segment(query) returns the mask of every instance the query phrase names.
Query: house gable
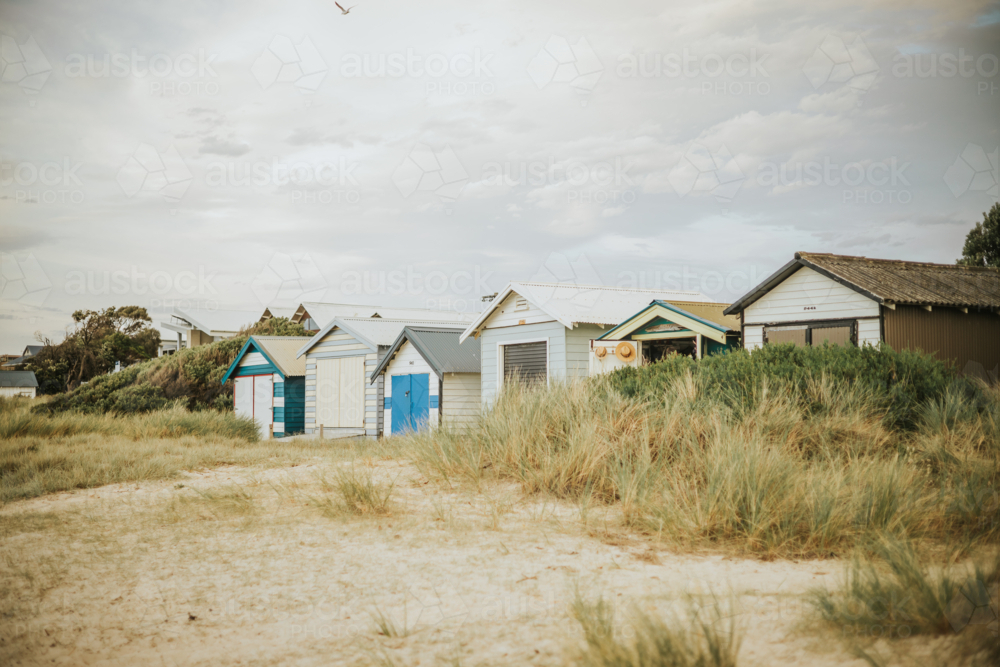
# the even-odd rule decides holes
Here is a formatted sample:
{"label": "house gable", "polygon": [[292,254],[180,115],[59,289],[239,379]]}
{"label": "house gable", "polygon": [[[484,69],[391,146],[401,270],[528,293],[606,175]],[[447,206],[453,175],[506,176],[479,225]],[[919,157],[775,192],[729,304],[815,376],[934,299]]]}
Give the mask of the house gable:
{"label": "house gable", "polygon": [[803,321],[822,319],[848,319],[879,316],[879,304],[870,298],[807,267],[801,267],[747,307],[744,312],[744,326],[761,324]]}
{"label": "house gable", "polygon": [[554,317],[541,309],[525,297],[512,290],[494,310],[482,326],[483,329],[498,328],[531,324],[537,324],[557,321]]}

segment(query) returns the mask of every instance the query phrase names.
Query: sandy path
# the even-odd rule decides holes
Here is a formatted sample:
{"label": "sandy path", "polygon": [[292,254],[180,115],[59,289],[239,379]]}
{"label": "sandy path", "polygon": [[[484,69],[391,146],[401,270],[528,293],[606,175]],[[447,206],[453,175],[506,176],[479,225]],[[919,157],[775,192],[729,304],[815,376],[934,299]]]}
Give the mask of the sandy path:
{"label": "sandy path", "polygon": [[[130,484],[49,496],[7,506],[2,512],[0,662],[8,664],[386,664],[569,664],[580,627],[566,614],[576,591],[614,601],[618,621],[626,627],[630,605],[659,610],[693,593],[702,604],[712,604],[712,591],[731,605],[744,634],[740,664],[867,664],[851,657],[835,632],[804,627],[803,593],[822,583],[835,585],[843,566],[835,561],[764,562],[713,555],[684,555],[614,532],[615,517],[590,513],[585,526],[575,505],[523,499],[513,487],[450,491],[422,478],[412,467],[383,460],[374,465],[377,478],[395,481],[394,513],[387,517],[325,517],[307,499],[323,496],[321,478],[335,467],[324,463],[257,471],[230,469],[190,475],[181,482]],[[408,632],[396,638],[381,636],[373,619],[381,615]]]}

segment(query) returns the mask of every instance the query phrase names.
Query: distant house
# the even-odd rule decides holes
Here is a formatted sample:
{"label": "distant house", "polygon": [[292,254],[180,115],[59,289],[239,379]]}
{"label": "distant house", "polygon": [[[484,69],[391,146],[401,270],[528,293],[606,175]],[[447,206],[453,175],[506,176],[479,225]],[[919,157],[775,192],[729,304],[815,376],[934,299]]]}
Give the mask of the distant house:
{"label": "distant house", "polygon": [[[595,340],[591,357],[591,375],[609,371],[622,366],[657,362],[672,352],[698,359],[740,347],[739,317],[722,314],[729,304],[656,300]],[[632,360],[620,358],[620,342],[629,342],[636,347]]]}
{"label": "distant house", "polygon": [[301,323],[307,331],[314,332],[321,330],[337,317],[352,318],[356,317],[422,321],[469,322],[475,314],[451,311],[414,308],[405,308],[365,305],[317,302],[302,302],[290,318],[293,323]]}
{"label": "distant house", "polygon": [[479,339],[482,353],[481,396],[484,403],[491,403],[507,377],[516,376],[523,381],[530,382],[587,377],[590,373],[592,342],[657,299],[690,303],[712,303],[709,298],[698,292],[622,288],[561,283],[511,282],[461,335],[462,342],[471,336]]}
{"label": "distant house", "polygon": [[856,345],[886,343],[895,349],[921,350],[953,362],[964,373],[997,380],[1000,360],[1000,269],[799,252],[796,257],[728,308],[724,313],[741,317],[742,339],[747,350],[774,343],[817,345],[823,343]]}
{"label": "distant house", "polygon": [[258,311],[192,309],[174,309],[169,321],[159,323],[162,328],[177,333],[177,344],[174,349],[195,347],[236,336],[240,330],[255,324],[262,317]]}
{"label": "distant house", "polygon": [[475,339],[458,342],[464,328],[449,328],[442,326],[406,326],[375,368],[369,383],[384,382],[384,434],[398,434],[414,429],[436,426],[440,424],[460,428],[475,422],[481,410],[481,365],[479,340]]}
{"label": "distant house", "polygon": [[222,379],[223,384],[232,378],[234,382],[234,409],[237,415],[252,417],[257,424],[262,436],[267,437],[271,426],[275,437],[304,432],[305,366],[305,360],[295,356],[306,338],[302,337],[265,336],[251,336],[237,355]]}
{"label": "distant house", "polygon": [[44,346],[42,345],[27,345],[24,349],[20,356],[13,358],[2,364],[0,368],[7,369],[16,369],[29,361],[33,357],[40,353]]}
{"label": "distant house", "polygon": [[298,352],[299,357],[305,356],[306,376],[305,429],[307,433],[316,433],[322,428],[324,437],[379,436],[384,428],[384,388],[382,376],[374,383],[369,383],[373,371],[405,326],[431,326],[441,324],[433,321],[392,319],[377,317],[339,317],[331,321],[312,337]]}
{"label": "distant house", "polygon": [[35,398],[36,396],[38,385],[35,375],[33,371],[0,371],[0,396],[5,397],[20,397]]}

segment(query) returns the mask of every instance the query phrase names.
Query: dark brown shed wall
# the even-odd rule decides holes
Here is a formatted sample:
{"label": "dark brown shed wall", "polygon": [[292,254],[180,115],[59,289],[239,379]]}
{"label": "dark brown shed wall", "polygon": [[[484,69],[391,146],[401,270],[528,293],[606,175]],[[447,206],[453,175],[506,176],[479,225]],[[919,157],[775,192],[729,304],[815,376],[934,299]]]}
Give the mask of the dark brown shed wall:
{"label": "dark brown shed wall", "polygon": [[920,307],[898,305],[895,310],[885,309],[885,341],[894,349],[917,349],[935,354],[939,359],[952,359],[959,370],[967,374],[996,381],[1000,367],[1000,315],[990,312],[977,312],[971,309],[967,314],[955,308],[935,308],[929,312]]}

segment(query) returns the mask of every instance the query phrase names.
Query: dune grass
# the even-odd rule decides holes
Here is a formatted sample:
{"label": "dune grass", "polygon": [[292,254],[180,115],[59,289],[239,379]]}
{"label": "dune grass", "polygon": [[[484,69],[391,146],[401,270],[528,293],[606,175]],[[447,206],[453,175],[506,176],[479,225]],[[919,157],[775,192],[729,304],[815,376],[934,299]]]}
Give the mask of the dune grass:
{"label": "dune grass", "polygon": [[67,412],[49,415],[30,410],[31,402],[24,400],[1,400],[0,405],[0,503],[61,491],[118,483],[172,478],[184,471],[207,469],[227,465],[288,464],[328,450],[309,441],[259,440],[254,423],[231,414],[211,411],[191,412],[181,407],[133,416],[96,415]]}
{"label": "dune grass", "polygon": [[801,389],[771,389],[766,380],[745,395],[750,397],[734,407],[688,372],[674,379],[660,396],[625,396],[602,380],[537,388],[509,385],[476,427],[463,431],[442,429],[414,434],[399,446],[412,454],[424,473],[455,484],[499,478],[518,481],[525,491],[619,507],[627,528],[688,545],[720,545],[764,556],[824,557],[846,553],[885,535],[955,540],[971,546],[996,540],[1000,533],[997,517],[1000,470],[1000,391],[983,386],[972,396],[965,387],[945,391],[913,409],[915,427],[903,430],[870,385],[837,383],[824,376],[803,381]]}
{"label": "dune grass", "polygon": [[585,643],[577,664],[595,667],[735,667],[741,640],[740,632],[736,625],[734,613],[725,614],[718,604],[701,609],[691,600],[687,600],[682,613],[673,612],[663,616],[652,615],[636,607],[627,610],[621,627],[616,627],[614,607],[603,599],[588,603],[578,592],[571,609],[572,616],[581,624]]}

